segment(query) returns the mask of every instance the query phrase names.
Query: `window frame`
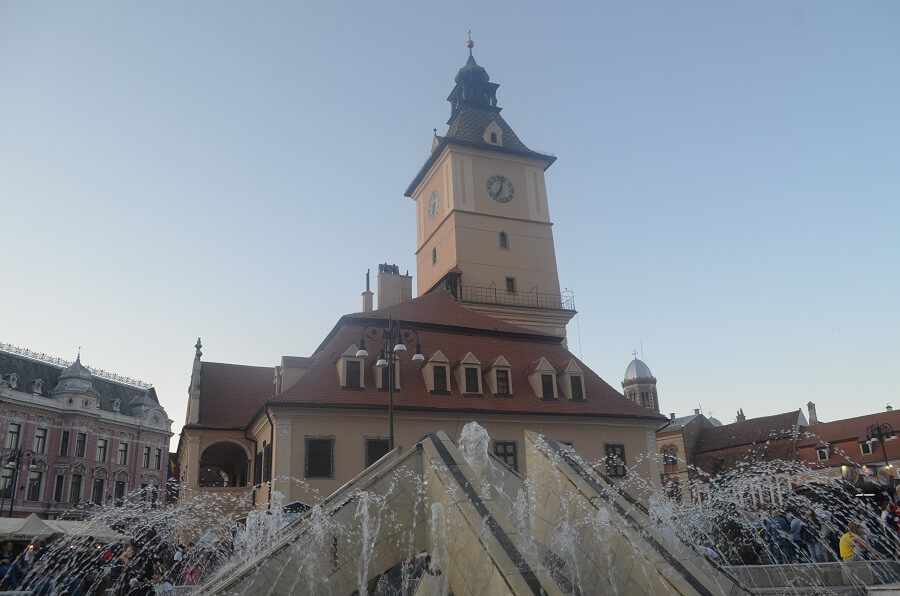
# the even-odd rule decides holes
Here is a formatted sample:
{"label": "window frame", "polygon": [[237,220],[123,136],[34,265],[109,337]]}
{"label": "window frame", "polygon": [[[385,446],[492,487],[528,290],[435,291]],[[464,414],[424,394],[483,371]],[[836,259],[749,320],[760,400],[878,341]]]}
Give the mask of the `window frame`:
{"label": "window frame", "polygon": [[86,433],[79,432],[76,437],[75,452],[75,457],[79,457],[84,458],[86,454],[87,437]]}
{"label": "window frame", "polygon": [[[436,364],[432,366],[433,393],[445,394],[449,392],[449,373],[448,366],[441,364]],[[439,389],[438,385],[436,372],[438,369],[442,369],[442,375],[443,387]]]}
{"label": "window frame", "polygon": [[[359,359],[347,358],[344,364],[345,368],[344,373],[344,384],[343,389],[358,390],[363,388],[361,377],[362,375],[362,364]],[[351,374],[351,369],[355,367],[355,374]],[[351,377],[353,381],[351,385]]]}
{"label": "window frame", "polygon": [[150,460],[151,452],[151,448],[149,445],[145,445],[143,452],[142,467],[145,469],[150,469],[150,465],[151,459]]}
{"label": "window frame", "polygon": [[[334,479],[334,474],[335,436],[307,436],[304,436],[304,478],[321,479]],[[310,475],[310,445],[313,441],[317,442],[328,443],[329,447],[329,475],[320,474]]]}
{"label": "window frame", "polygon": [[509,250],[509,239],[508,234],[504,231],[499,232],[499,237],[498,241],[500,250]]}
{"label": "window frame", "polygon": [[[511,396],[510,370],[505,368],[498,368],[494,370],[497,390],[496,395],[501,396]],[[501,373],[503,377],[503,380],[501,384]],[[505,388],[501,385],[505,383]]]}
{"label": "window frame", "polygon": [[[365,468],[368,468],[385,455],[390,452],[390,441],[389,437],[373,436],[366,436],[364,439],[364,458]],[[384,442],[385,449],[383,453],[376,457],[371,453],[376,453],[381,450],[373,450],[371,449],[376,443],[380,443]]]}
{"label": "window frame", "polygon": [[[465,385],[464,389],[465,389],[464,393],[470,395],[475,395],[480,394],[480,369],[475,366],[464,365],[463,376]],[[471,381],[474,381],[474,391],[472,387]],[[469,377],[471,373],[472,378]]]}
{"label": "window frame", "polygon": [[828,447],[820,447],[816,449],[817,456],[817,460],[821,462],[822,461],[827,461],[830,455]]}
{"label": "window frame", "polygon": [[516,294],[517,290],[516,277],[506,276],[505,279],[505,288],[507,294]]}
{"label": "window frame", "polygon": [[27,501],[38,502],[41,500],[41,492],[44,472],[40,470],[30,470],[27,479],[25,496]]}
{"label": "window frame", "polygon": [[67,457],[69,448],[70,432],[69,430],[62,430],[60,438],[60,444],[58,456],[62,457]]}
{"label": "window frame", "polygon": [[117,453],[117,465],[124,466],[128,466],[128,455],[129,445],[127,442],[119,441],[119,447]]}
{"label": "window frame", "polygon": [[69,495],[69,502],[74,504],[81,502],[83,487],[83,474],[73,473],[70,478]]}
{"label": "window frame", "polygon": [[161,470],[162,456],[162,448],[156,448],[154,456],[154,467],[153,469],[157,470]]}
{"label": "window frame", "polygon": [[109,439],[102,438],[98,438],[97,441],[95,453],[95,461],[101,463],[106,463],[108,454],[108,447]]}
{"label": "window frame", "polygon": [[57,474],[55,478],[54,490],[53,497],[53,501],[57,503],[64,502],[63,498],[65,495],[64,487],[65,489],[65,478],[64,474]]}
{"label": "window frame", "polygon": [[46,453],[48,434],[49,436],[49,429],[42,427],[36,427],[32,447],[33,453],[42,455]]}
{"label": "window frame", "polygon": [[[554,375],[547,373],[540,373],[541,387],[541,399],[546,400],[555,400],[556,398],[554,388]],[[549,386],[550,392],[549,396],[547,395],[548,383],[549,378]]]}
{"label": "window frame", "polygon": [[103,505],[104,501],[105,479],[101,478],[94,478],[92,483],[91,496],[91,502],[97,505]]}
{"label": "window frame", "polygon": [[[861,441],[860,444],[861,455],[872,455],[874,451],[873,447],[871,442],[867,441]],[[865,450],[868,449],[868,451]]]}
{"label": "window frame", "polygon": [[21,433],[22,425],[18,423],[9,422],[7,432],[6,449],[18,449],[21,438]]}
{"label": "window frame", "polygon": [[[577,374],[569,374],[570,389],[570,393],[572,401],[585,401],[584,392],[583,375]],[[576,385],[578,389],[576,390]]]}
{"label": "window frame", "polygon": [[[620,443],[604,443],[604,459],[606,467],[606,475],[610,478],[623,478],[627,477],[627,463],[625,449],[625,445]],[[621,458],[621,463],[616,462],[613,458]],[[617,449],[621,453],[616,453]]]}
{"label": "window frame", "polygon": [[[517,441],[513,440],[494,440],[492,443],[492,454],[512,470],[518,472],[518,452]],[[504,448],[509,448],[512,448],[511,453],[507,452],[501,453]],[[512,463],[511,465],[507,458],[512,458]]]}

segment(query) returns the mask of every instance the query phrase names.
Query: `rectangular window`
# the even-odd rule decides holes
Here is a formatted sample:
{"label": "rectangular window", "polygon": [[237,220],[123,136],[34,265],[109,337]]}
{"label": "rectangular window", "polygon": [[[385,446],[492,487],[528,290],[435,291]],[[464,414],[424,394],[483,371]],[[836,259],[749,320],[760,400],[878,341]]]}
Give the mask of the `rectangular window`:
{"label": "rectangular window", "polygon": [[861,444],[860,442],[861,453],[864,455],[868,455],[872,454],[873,450],[872,449],[872,444],[868,442],[862,442]]}
{"label": "rectangular window", "polygon": [[264,443],[263,460],[263,482],[267,482],[271,481],[272,475],[272,447],[269,443],[268,445]]}
{"label": "rectangular window", "polygon": [[625,449],[623,444],[604,444],[607,475],[612,478],[622,478],[626,476],[626,470]]}
{"label": "rectangular window", "polygon": [[471,394],[475,394],[479,392],[478,375],[479,377],[479,368],[467,367],[464,369],[465,375],[465,392]]}
{"label": "rectangular window", "polygon": [[827,460],[829,456],[828,452],[828,448],[820,448],[818,449],[817,450],[817,456],[819,461],[825,461]]}
{"label": "rectangular window", "polygon": [[156,447],[154,457],[154,470],[161,470],[162,453],[162,449]]}
{"label": "rectangular window", "polygon": [[59,452],[59,456],[64,457],[68,456],[69,443],[70,431],[62,431],[61,436],[60,447]]}
{"label": "rectangular window", "polygon": [[262,483],[262,461],[263,461],[261,452],[257,452],[254,458],[254,486],[260,486]]}
{"label": "rectangular window", "polygon": [[150,446],[145,446],[143,450],[143,468],[148,469],[150,468],[150,460],[151,450]]}
{"label": "rectangular window", "polygon": [[493,453],[506,465],[513,470],[518,471],[517,458],[517,443],[514,441],[494,441],[493,446]]}
{"label": "rectangular window", "polygon": [[512,294],[516,293],[516,279],[513,277],[506,277],[506,291]]}
{"label": "rectangular window", "polygon": [[107,456],[107,451],[108,439],[97,439],[96,458],[96,462],[106,462]]}
{"label": "rectangular window", "polygon": [[333,478],[334,474],[333,466],[334,462],[333,459],[334,437],[305,437],[305,453],[306,457],[305,464],[305,477],[310,478]]}
{"label": "rectangular window", "polygon": [[367,468],[389,452],[389,438],[377,437],[375,438],[365,438],[365,467]]}
{"label": "rectangular window", "polygon": [[98,479],[94,479],[92,493],[92,502],[97,505],[102,505],[104,497],[104,479],[96,478]]}
{"label": "rectangular window", "polygon": [[126,488],[126,483],[123,481],[116,481],[114,490],[115,492],[115,507],[122,507],[124,504]]}
{"label": "rectangular window", "polygon": [[73,474],[71,478],[70,493],[70,502],[74,503],[78,503],[81,499],[82,483],[82,476],[78,474]]}
{"label": "rectangular window", "polygon": [[121,442],[119,444],[117,460],[117,464],[122,466],[127,465],[128,453],[128,444]]}
{"label": "rectangular window", "polygon": [[389,365],[380,369],[380,375],[381,379],[380,382],[380,386],[381,390],[388,390],[390,385],[389,374]]}
{"label": "rectangular window", "polygon": [[497,394],[502,395],[510,395],[509,376],[509,371],[504,369],[497,369],[496,372],[497,390]]}
{"label": "rectangular window", "polygon": [[578,375],[573,375],[570,377],[571,387],[571,395],[573,400],[583,400],[584,398],[583,392],[582,377]]}
{"label": "rectangular window", "polygon": [[541,374],[542,394],[542,399],[554,399],[554,389],[553,376],[548,374]]}
{"label": "rectangular window", "polygon": [[86,445],[86,433],[77,433],[75,451],[75,457],[85,457]]}
{"label": "rectangular window", "polygon": [[12,482],[13,470],[8,468],[3,467],[0,471],[0,498],[5,499],[10,498]]}
{"label": "rectangular window", "polygon": [[447,370],[445,366],[433,366],[434,384],[434,391],[439,392],[448,392],[447,379]]}
{"label": "rectangular window", "polygon": [[57,475],[55,481],[53,501],[57,503],[64,501],[64,475]]}
{"label": "rectangular window", "polygon": [[19,444],[19,438],[21,430],[21,425],[16,423],[9,423],[7,439],[6,446],[7,449],[13,449],[18,448]]}
{"label": "rectangular window", "polygon": [[347,360],[345,363],[346,380],[345,381],[345,388],[356,389],[361,388],[360,379],[360,362],[356,360]]}
{"label": "rectangular window", "polygon": [[39,471],[31,471],[29,473],[26,496],[27,500],[32,501],[40,501],[40,492],[43,473]]}
{"label": "rectangular window", "polygon": [[44,454],[46,449],[46,445],[47,439],[48,429],[44,428],[36,428],[35,433],[33,447],[33,451],[37,454]]}

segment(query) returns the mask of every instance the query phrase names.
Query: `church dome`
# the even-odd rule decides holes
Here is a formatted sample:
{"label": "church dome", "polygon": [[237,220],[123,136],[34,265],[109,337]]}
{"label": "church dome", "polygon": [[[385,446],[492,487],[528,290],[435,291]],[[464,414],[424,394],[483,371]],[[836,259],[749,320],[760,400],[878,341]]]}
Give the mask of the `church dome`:
{"label": "church dome", "polygon": [[75,392],[84,393],[93,391],[92,380],[92,375],[88,369],[80,363],[80,355],[74,363],[60,373],[58,384],[52,393],[63,392]]}
{"label": "church dome", "polygon": [[463,81],[467,82],[486,83],[490,81],[489,76],[485,69],[477,64],[473,56],[470,55],[466,63],[458,72],[455,78],[455,82],[458,84]]}
{"label": "church dome", "polygon": [[654,378],[648,366],[642,361],[636,358],[635,358],[627,367],[624,379],[625,381],[637,379],[647,379]]}

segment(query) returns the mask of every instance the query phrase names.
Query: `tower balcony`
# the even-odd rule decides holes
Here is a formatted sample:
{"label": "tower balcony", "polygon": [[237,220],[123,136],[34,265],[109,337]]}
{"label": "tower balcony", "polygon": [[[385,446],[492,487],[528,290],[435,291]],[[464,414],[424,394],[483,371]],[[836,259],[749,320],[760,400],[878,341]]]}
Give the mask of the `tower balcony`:
{"label": "tower balcony", "polygon": [[566,290],[560,293],[544,293],[533,291],[521,291],[509,292],[502,288],[490,287],[481,287],[462,285],[457,285],[451,290],[456,300],[461,303],[509,306],[543,310],[571,311],[575,312],[574,293],[570,290]]}

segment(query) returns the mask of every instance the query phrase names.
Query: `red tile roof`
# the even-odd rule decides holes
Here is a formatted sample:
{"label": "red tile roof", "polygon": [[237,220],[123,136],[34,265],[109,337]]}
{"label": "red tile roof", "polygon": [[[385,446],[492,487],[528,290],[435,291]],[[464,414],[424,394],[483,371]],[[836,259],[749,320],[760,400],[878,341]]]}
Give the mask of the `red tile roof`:
{"label": "red tile roof", "polygon": [[[445,292],[435,292],[421,298],[378,311],[348,315],[341,319],[317,351],[315,363],[293,387],[272,399],[272,405],[293,405],[385,408],[389,402],[387,392],[375,390],[373,366],[379,354],[375,341],[367,341],[369,356],[365,364],[365,390],[345,390],[340,387],[336,363],[351,344],[357,344],[364,326],[369,323],[386,321],[388,314],[415,325],[426,361],[439,349],[451,362],[457,362],[469,351],[482,363],[482,371],[486,372],[497,357],[502,355],[510,362],[513,397],[494,397],[483,382],[484,395],[480,397],[464,397],[451,373],[449,395],[432,395],[427,391],[420,365],[410,361],[415,345],[410,341],[409,351],[400,363],[400,391],[395,392],[394,403],[397,409],[469,411],[631,417],[662,421],[664,417],[632,403],[572,355],[562,344],[561,338],[543,335],[468,310],[460,306]],[[583,370],[585,401],[573,401],[561,396],[559,400],[542,400],[533,390],[527,376],[529,365],[543,356],[561,373],[569,360],[575,360]]]}
{"label": "red tile roof", "polygon": [[801,427],[801,438],[798,444],[801,447],[809,447],[825,443],[836,443],[843,440],[861,441],[866,439],[866,429],[871,425],[877,423],[888,423],[898,432],[900,432],[900,410],[895,411],[883,411],[878,413]]}
{"label": "red tile roof", "polygon": [[799,409],[791,412],[750,419],[726,425],[702,428],[695,448],[695,453],[699,453],[720,450],[745,445],[759,444],[778,439],[793,438],[800,414]]}
{"label": "red tile roof", "polygon": [[222,429],[241,429],[247,426],[259,410],[273,396],[274,367],[264,367],[208,362],[201,362],[201,371],[199,421],[195,426]]}

